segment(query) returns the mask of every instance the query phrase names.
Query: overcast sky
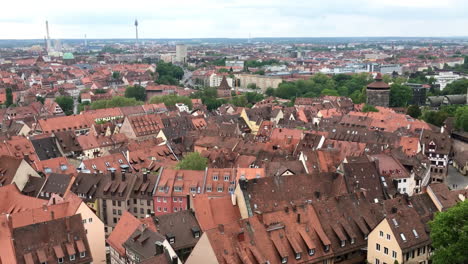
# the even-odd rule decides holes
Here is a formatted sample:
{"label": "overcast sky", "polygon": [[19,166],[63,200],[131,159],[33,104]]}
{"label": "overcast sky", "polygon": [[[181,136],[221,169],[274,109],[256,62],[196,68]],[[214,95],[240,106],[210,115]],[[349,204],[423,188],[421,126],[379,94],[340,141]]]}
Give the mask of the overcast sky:
{"label": "overcast sky", "polygon": [[462,0],[132,0],[128,1],[90,0],[69,1],[57,0],[17,0],[3,2],[1,6],[0,27],[0,39],[36,39],[45,37],[45,20],[49,21],[51,38],[83,38],[86,33],[88,38],[133,38],[135,34],[133,22],[138,17],[140,38],[205,38],[222,37],[247,38],[250,32],[252,37],[338,37],[361,36],[468,36],[468,0]]}

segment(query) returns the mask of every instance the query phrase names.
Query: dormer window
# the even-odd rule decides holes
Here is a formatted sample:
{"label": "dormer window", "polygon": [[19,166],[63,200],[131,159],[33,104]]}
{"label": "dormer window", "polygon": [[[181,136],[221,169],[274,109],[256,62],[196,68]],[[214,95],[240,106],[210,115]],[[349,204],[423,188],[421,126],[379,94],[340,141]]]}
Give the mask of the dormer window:
{"label": "dormer window", "polygon": [[328,252],[330,249],[330,245],[325,245],[324,250],[326,252]]}
{"label": "dormer window", "polygon": [[75,254],[69,256],[70,261],[74,261],[75,259]]}
{"label": "dormer window", "polygon": [[84,258],[86,256],[86,252],[84,251],[82,252],[80,252],[80,258]]}
{"label": "dormer window", "polygon": [[283,257],[281,260],[281,263],[287,263],[288,262],[288,258],[287,257]]}
{"label": "dormer window", "polygon": [[308,252],[309,256],[313,256],[315,253],[315,249],[309,249]]}
{"label": "dormer window", "polygon": [[296,260],[299,260],[301,257],[301,253],[296,253],[295,256]]}
{"label": "dormer window", "polygon": [[201,231],[200,230],[198,227],[192,227],[191,230],[194,237],[195,238],[199,238],[200,236]]}
{"label": "dormer window", "polygon": [[62,258],[58,258],[58,263],[63,263],[64,261],[63,256]]}
{"label": "dormer window", "polygon": [[345,247],[346,243],[346,240],[341,240],[341,247]]}

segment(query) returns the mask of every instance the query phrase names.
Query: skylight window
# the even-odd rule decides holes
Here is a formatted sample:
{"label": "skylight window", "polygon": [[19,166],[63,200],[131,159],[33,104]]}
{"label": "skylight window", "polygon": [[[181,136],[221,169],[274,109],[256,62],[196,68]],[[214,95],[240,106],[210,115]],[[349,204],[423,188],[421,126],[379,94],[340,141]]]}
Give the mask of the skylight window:
{"label": "skylight window", "polygon": [[412,231],[416,239],[417,238],[419,237],[417,232],[414,228]]}
{"label": "skylight window", "polygon": [[402,233],[400,233],[400,235],[403,241],[406,242],[406,238],[404,234]]}

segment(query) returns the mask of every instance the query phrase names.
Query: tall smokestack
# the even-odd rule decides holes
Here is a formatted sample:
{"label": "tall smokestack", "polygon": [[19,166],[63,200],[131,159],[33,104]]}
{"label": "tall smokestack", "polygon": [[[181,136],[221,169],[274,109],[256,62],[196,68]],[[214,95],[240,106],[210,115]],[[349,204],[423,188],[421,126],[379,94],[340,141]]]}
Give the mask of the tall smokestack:
{"label": "tall smokestack", "polygon": [[138,44],[138,22],[136,18],[135,22],[136,36],[136,44]]}

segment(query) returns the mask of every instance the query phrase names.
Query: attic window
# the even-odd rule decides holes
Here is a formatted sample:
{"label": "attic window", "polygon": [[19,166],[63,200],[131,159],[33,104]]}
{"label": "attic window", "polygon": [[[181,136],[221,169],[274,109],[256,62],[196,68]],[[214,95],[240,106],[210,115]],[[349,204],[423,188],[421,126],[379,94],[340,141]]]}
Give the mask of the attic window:
{"label": "attic window", "polygon": [[288,259],[287,257],[283,257],[281,261],[281,263],[287,263]]}
{"label": "attic window", "polygon": [[295,257],[297,261],[298,260],[301,259],[301,253],[296,253]]}
{"label": "attic window", "polygon": [[309,249],[308,252],[309,255],[312,256],[315,254],[315,249]]}
{"label": "attic window", "polygon": [[346,240],[341,240],[341,247],[345,247],[346,243]]}

